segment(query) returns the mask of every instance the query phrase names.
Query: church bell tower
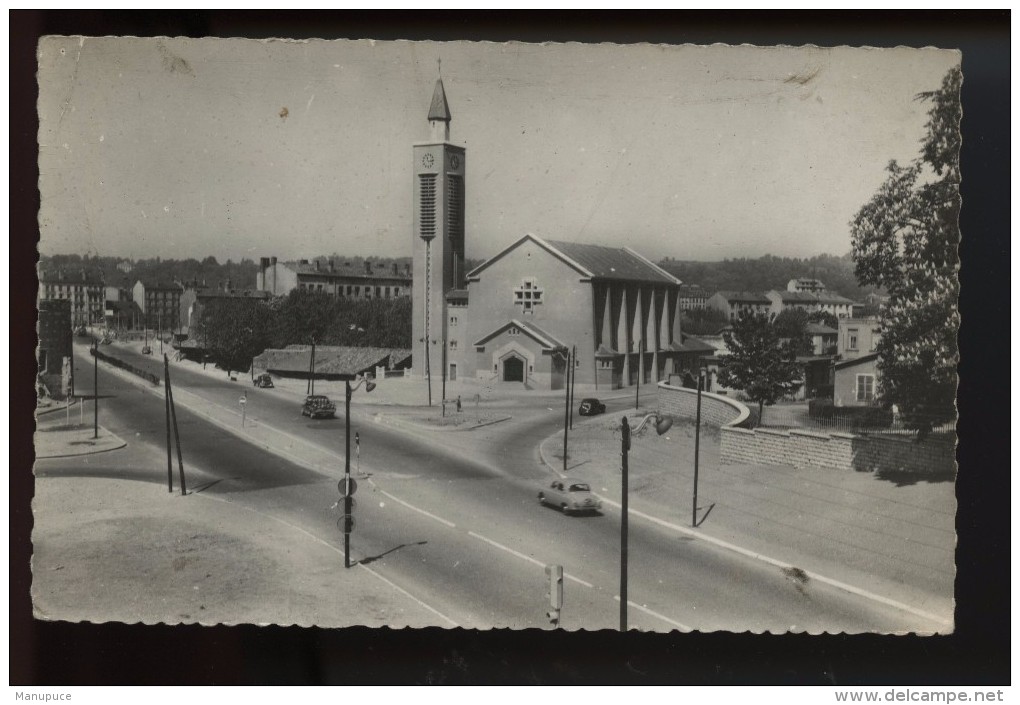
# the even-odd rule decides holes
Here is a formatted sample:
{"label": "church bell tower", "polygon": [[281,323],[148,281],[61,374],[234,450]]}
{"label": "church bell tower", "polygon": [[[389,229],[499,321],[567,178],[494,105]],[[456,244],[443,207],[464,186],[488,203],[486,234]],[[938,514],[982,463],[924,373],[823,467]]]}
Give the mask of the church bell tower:
{"label": "church bell tower", "polygon": [[413,258],[412,335],[414,373],[438,381],[445,375],[443,350],[447,343],[446,295],[450,290],[465,288],[465,148],[450,142],[450,128],[451,116],[441,76],[436,83],[428,115],[430,140],[413,145]]}

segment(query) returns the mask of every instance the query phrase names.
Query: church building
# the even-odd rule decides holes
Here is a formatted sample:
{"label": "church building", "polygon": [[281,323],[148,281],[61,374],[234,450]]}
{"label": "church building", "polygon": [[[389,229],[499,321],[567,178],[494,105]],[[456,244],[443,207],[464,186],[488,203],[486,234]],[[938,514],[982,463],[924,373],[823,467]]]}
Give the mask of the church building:
{"label": "church building", "polygon": [[686,354],[680,329],[682,287],[679,280],[632,249],[568,242],[526,234],[471,271],[465,273],[465,148],[450,142],[451,115],[441,77],[436,83],[428,117],[432,139],[413,145],[414,203],[413,236],[414,287],[412,294],[414,374],[438,379],[445,374],[449,380],[464,378],[521,383],[532,389],[558,389],[564,387],[568,351],[575,351],[575,381],[579,387],[604,390],[657,381],[680,371]]}

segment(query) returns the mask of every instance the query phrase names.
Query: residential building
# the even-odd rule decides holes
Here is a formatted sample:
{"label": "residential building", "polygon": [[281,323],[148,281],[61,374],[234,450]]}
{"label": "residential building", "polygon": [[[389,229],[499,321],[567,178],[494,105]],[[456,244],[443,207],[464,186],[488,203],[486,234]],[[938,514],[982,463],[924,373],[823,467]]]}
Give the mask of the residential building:
{"label": "residential building", "polygon": [[729,321],[735,321],[742,312],[755,313],[769,313],[772,303],[769,298],[760,293],[741,291],[718,291],[706,300],[706,307],[718,310],[725,314]]}
{"label": "residential building", "polygon": [[808,323],[804,329],[811,342],[812,350],[812,354],[818,356],[829,355],[829,356],[837,354],[838,334],[838,330],[818,323]]}
{"label": "residential building", "polygon": [[878,353],[871,353],[860,356],[836,361],[833,366],[834,377],[833,388],[833,399],[836,406],[867,406],[875,404],[877,397],[879,375],[877,366],[878,360]]}
{"label": "residential building", "polygon": [[776,315],[786,310],[802,310],[810,314],[822,312],[830,313],[837,318],[851,318],[853,311],[854,302],[847,298],[828,291],[813,292],[803,291],[787,291],[771,290],[765,294],[770,303],[770,311]]}
{"label": "residential building", "polygon": [[256,279],[256,289],[275,296],[285,295],[296,289],[321,292],[333,297],[347,299],[389,299],[410,296],[412,281],[410,264],[405,264],[402,268],[396,263],[387,264],[365,260],[360,268],[334,257],[326,260],[301,260],[297,262],[279,262],[276,257],[262,257]]}
{"label": "residential building", "polygon": [[213,300],[230,300],[250,302],[254,305],[267,300],[271,297],[271,293],[257,289],[244,289],[238,290],[229,288],[230,281],[226,281],[222,287],[211,287],[199,286],[197,282],[193,282],[183,290],[180,299],[178,329],[182,337],[188,337],[192,335],[192,328],[199,318],[204,305]]}
{"label": "residential building", "polygon": [[49,397],[62,399],[71,392],[72,320],[72,300],[68,298],[51,298],[39,300],[38,320],[37,377]]}
{"label": "residential building", "polygon": [[693,310],[702,310],[706,308],[707,294],[701,286],[697,285],[682,284],[680,288],[680,306],[682,311]]}
{"label": "residential building", "polygon": [[875,352],[880,338],[880,325],[877,317],[856,318],[844,318],[839,320],[837,339],[837,353],[842,360],[858,358]]}
{"label": "residential building", "polygon": [[819,280],[811,278],[796,278],[790,280],[787,285],[787,292],[795,292],[818,293],[825,290],[825,285]]}
{"label": "residential building", "polygon": [[60,269],[39,272],[39,301],[66,300],[70,302],[71,326],[78,327],[102,323],[105,310],[105,289],[103,280],[100,274],[82,268],[73,272]]}
{"label": "residential building", "polygon": [[161,331],[172,331],[179,328],[181,317],[181,297],[183,293],[183,286],[176,282],[166,282],[137,280],[132,292],[132,299],[138,305],[143,317],[143,324],[150,329],[155,328]]}

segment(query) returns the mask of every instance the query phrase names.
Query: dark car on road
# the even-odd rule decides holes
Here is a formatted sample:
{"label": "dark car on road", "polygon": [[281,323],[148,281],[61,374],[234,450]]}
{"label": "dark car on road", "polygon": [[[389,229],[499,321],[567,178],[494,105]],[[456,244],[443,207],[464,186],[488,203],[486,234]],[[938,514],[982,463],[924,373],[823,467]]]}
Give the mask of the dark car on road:
{"label": "dark car on road", "polygon": [[578,412],[580,416],[593,416],[605,413],[606,409],[606,406],[596,398],[587,398],[582,400]]}
{"label": "dark car on road", "polygon": [[268,373],[264,373],[256,376],[253,383],[255,387],[262,388],[273,388],[274,384],[271,377]]}
{"label": "dark car on road", "polygon": [[321,395],[311,395],[307,396],[302,407],[302,415],[307,416],[313,419],[320,418],[335,418],[336,406],[328,397]]}

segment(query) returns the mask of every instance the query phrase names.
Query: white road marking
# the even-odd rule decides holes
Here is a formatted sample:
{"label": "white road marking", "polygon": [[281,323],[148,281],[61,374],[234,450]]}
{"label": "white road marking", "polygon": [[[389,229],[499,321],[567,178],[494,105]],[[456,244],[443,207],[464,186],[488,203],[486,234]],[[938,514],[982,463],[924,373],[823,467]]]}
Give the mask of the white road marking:
{"label": "white road marking", "polygon": [[[341,550],[304,529],[280,518],[231,501],[210,495],[197,494],[193,495],[202,499],[217,501],[229,504],[234,507],[269,519],[301,533],[330,550],[339,555],[344,555]],[[441,612],[397,585],[377,572],[358,562],[357,565],[402,594],[415,602],[420,606],[433,613],[448,622],[454,627],[459,627],[459,624]]]}
{"label": "white road marking", "polygon": [[449,623],[454,627],[459,627],[460,625],[452,619],[395,584],[391,581],[375,571],[358,562],[359,567],[376,577],[404,595]]}
{"label": "white road marking", "polygon": [[[782,569],[800,568],[791,564],[731,543],[658,518],[630,508],[629,513],[692,538],[699,539],[719,547]],[[884,604],[893,608],[910,613],[942,625],[951,625],[951,622],[940,616],[920,610],[904,603],[805,569],[803,573],[812,579],[866,599]],[[600,497],[604,503],[620,509],[620,504],[604,497]]]}
{"label": "white road marking", "polygon": [[[664,621],[673,625],[684,631],[691,632],[695,629],[691,627],[671,619],[648,608],[638,604],[632,601],[628,600],[628,607],[632,607],[649,615]],[[614,595],[614,600],[618,602],[620,601],[619,595]]]}
{"label": "white road marking", "polygon": [[[426,516],[451,528],[457,527],[454,523],[437,516],[427,511],[414,506],[383,490],[379,489],[379,492],[392,500],[410,509]],[[378,488],[373,481],[372,485]]]}
{"label": "white road marking", "polygon": [[[524,560],[528,561],[544,568],[546,564],[532,557],[526,555],[477,533],[472,531],[468,531],[469,535]],[[594,588],[592,584],[587,582],[568,573],[564,572],[564,577],[589,588]]]}

